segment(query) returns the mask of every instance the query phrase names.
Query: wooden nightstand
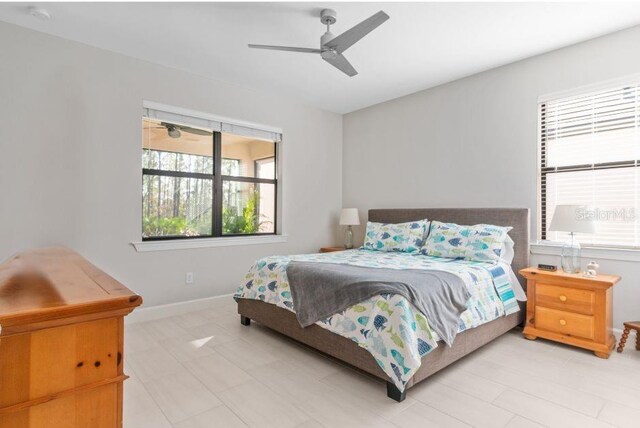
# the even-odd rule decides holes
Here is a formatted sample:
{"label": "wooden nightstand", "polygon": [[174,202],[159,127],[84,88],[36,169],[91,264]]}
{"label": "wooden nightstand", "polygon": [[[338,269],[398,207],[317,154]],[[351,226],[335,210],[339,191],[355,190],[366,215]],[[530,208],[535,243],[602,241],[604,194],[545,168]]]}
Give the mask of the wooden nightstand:
{"label": "wooden nightstand", "polygon": [[341,251],[345,251],[347,249],[343,246],[336,246],[334,247],[323,247],[319,249],[320,253],[324,253]]}
{"label": "wooden nightstand", "polygon": [[620,280],[619,276],[602,274],[590,279],[579,274],[569,274],[562,272],[549,272],[530,267],[519,271],[527,280],[527,312],[524,336],[528,339],[533,340],[539,337],[564,343],[594,351],[595,355],[601,358],[608,358],[617,341],[612,333],[612,308],[613,286]]}

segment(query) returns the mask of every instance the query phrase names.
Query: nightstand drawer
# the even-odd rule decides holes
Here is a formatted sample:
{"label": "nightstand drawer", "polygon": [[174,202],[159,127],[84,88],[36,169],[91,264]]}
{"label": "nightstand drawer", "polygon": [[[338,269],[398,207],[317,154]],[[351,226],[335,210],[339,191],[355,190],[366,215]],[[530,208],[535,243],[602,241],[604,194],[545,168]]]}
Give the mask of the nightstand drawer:
{"label": "nightstand drawer", "polygon": [[594,291],[551,285],[537,282],[536,286],[535,295],[536,305],[543,306],[549,308],[589,315],[594,314],[595,295]]}
{"label": "nightstand drawer", "polygon": [[536,307],[535,312],[535,325],[536,329],[551,331],[571,336],[579,337],[592,340],[594,339],[594,317],[585,315],[540,307]]}

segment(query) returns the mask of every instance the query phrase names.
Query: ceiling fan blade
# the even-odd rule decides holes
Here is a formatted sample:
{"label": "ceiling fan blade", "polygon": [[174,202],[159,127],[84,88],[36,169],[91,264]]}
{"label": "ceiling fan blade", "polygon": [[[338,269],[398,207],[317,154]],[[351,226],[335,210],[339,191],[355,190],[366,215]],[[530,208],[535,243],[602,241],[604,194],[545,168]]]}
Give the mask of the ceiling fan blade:
{"label": "ceiling fan blade", "polygon": [[390,18],[384,11],[379,11],[379,12],[358,24],[335,38],[324,44],[324,47],[337,50],[335,51],[340,54],[357,42],[384,22]]}
{"label": "ceiling fan blade", "polygon": [[274,50],[286,51],[306,53],[321,53],[322,51],[321,49],[307,48],[293,47],[281,46],[263,45],[249,44],[248,47],[251,48]]}
{"label": "ceiling fan blade", "polygon": [[210,136],[214,134],[212,132],[196,128],[182,126],[177,127],[182,131],[193,134],[197,135],[206,136]]}
{"label": "ceiling fan blade", "polygon": [[331,59],[323,58],[323,59],[349,76],[352,77],[358,74],[358,73],[355,69],[343,55],[339,54],[334,58],[329,58]]}

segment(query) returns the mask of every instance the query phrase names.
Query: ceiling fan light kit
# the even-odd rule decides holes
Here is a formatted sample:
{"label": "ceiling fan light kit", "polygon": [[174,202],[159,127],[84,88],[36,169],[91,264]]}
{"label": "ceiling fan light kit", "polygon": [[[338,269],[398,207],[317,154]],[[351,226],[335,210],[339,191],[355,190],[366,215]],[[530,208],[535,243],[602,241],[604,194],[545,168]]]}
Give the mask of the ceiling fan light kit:
{"label": "ceiling fan light kit", "polygon": [[170,137],[175,139],[181,137],[181,132],[173,126],[168,126],[167,128],[168,134]]}
{"label": "ceiling fan light kit", "polygon": [[352,77],[358,74],[355,69],[342,54],[346,50],[387,20],[390,18],[385,12],[380,11],[369,18],[365,20],[338,36],[331,33],[330,26],[336,22],[337,18],[337,14],[335,10],[331,9],[322,9],[320,16],[321,23],[327,26],[327,31],[321,36],[319,49],[281,46],[263,45],[249,44],[249,48],[287,51],[305,53],[319,53],[323,59],[349,76]]}
{"label": "ceiling fan light kit", "polygon": [[203,136],[211,136],[214,134],[210,131],[194,128],[187,126],[174,124],[165,122],[161,122],[159,127],[166,128],[168,136],[175,139],[182,137],[182,132],[186,132],[191,134]]}

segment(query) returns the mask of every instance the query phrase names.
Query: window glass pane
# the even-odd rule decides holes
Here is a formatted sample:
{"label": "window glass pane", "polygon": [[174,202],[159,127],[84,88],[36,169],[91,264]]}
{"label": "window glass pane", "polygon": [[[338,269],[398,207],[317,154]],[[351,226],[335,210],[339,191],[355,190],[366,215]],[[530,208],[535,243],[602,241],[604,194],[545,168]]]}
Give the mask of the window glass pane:
{"label": "window glass pane", "polygon": [[[596,221],[596,234],[576,234],[577,240],[584,244],[634,246],[640,245],[640,224],[636,216],[640,207],[640,188],[637,184],[640,179],[640,168],[617,168],[612,169],[566,172],[547,174],[547,228],[550,223],[556,206],[561,204],[578,205],[584,205],[593,208],[592,213],[593,217]],[[570,234],[563,232],[547,232],[547,239],[568,242]]]}
{"label": "window glass pane", "polygon": [[143,237],[176,236],[193,236],[212,235],[212,180],[208,179],[185,178],[150,175],[143,175]]}
{"label": "window glass pane", "polygon": [[152,169],[159,169],[169,171],[192,172],[213,174],[213,135],[211,131],[191,127],[152,120],[144,118],[143,123],[143,168]]}
{"label": "window glass pane", "polygon": [[542,123],[546,147],[547,165],[551,167],[604,163],[640,159],[640,87],[634,85],[551,101],[545,104],[542,111]]}
{"label": "window glass pane", "polygon": [[240,173],[240,161],[237,159],[230,159],[222,158],[222,175],[229,175],[238,176]]}
{"label": "window glass pane", "polygon": [[250,183],[227,180],[223,180],[223,234],[243,234],[266,233],[274,233],[275,215],[275,184]]}
{"label": "window glass pane", "polygon": [[270,158],[260,159],[255,162],[256,174],[257,178],[272,179],[276,179],[275,162],[275,156]]}
{"label": "window glass pane", "polygon": [[[263,159],[275,159],[275,143],[271,141],[262,140],[234,135],[235,134],[222,133],[221,141],[222,145],[223,169],[223,175],[227,175],[247,177],[258,177],[258,171],[257,162]],[[229,173],[225,173],[224,160],[229,162],[234,161],[233,168],[228,169]],[[275,173],[273,176],[263,178],[275,178]]]}
{"label": "window glass pane", "polygon": [[[591,245],[640,247],[640,190],[640,108],[640,86],[637,81],[629,84],[548,101],[540,105],[541,155],[545,169],[541,173],[542,217],[548,229],[557,205],[583,205],[589,207],[583,214],[595,220],[596,234],[576,234],[577,240],[583,244]],[[555,232],[543,231],[543,238],[566,242],[569,238],[568,232]]]}
{"label": "window glass pane", "polygon": [[588,165],[602,163],[640,159],[640,132],[632,128],[603,133],[580,135],[548,140],[547,145],[547,166],[554,167],[577,165]]}
{"label": "window glass pane", "polygon": [[259,228],[259,232],[264,233],[275,233],[275,194],[276,190],[274,184],[266,183],[258,183],[258,208]]}

